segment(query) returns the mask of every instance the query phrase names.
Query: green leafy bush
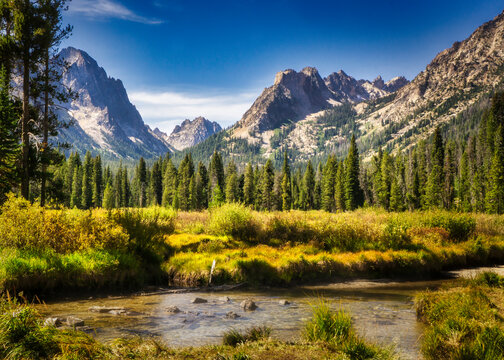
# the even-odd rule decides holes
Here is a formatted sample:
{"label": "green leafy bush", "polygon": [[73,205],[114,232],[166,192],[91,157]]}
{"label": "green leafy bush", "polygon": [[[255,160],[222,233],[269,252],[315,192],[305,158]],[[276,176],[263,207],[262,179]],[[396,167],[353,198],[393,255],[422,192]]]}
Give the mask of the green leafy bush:
{"label": "green leafy bush", "polygon": [[455,242],[460,242],[468,240],[474,233],[476,229],[476,221],[474,217],[469,214],[465,214],[446,212],[434,212],[425,214],[426,219],[424,221],[427,226],[443,228],[449,233],[449,238]]}
{"label": "green leafy bush", "polygon": [[250,240],[255,238],[259,231],[259,224],[256,222],[250,209],[240,204],[232,203],[210,209],[209,228],[210,232],[216,235],[222,235],[231,236],[234,238],[242,240]]}

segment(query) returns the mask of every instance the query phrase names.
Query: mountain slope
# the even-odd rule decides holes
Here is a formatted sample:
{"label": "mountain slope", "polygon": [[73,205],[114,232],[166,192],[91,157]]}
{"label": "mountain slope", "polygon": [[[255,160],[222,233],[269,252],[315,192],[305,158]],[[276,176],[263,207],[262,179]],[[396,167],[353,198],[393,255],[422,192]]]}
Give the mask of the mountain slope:
{"label": "mountain slope", "polygon": [[[479,109],[481,104],[487,102],[489,94],[496,89],[504,86],[504,12],[480,27],[467,39],[439,53],[427,67],[410,84],[402,76],[385,82],[379,77],[373,81],[357,80],[350,77],[342,71],[330,75],[323,81],[330,94],[316,81],[310,82],[320,87],[313,93],[326,95],[316,97],[325,101],[313,106],[303,107],[304,111],[295,111],[293,116],[286,111],[281,113],[283,103],[287,104],[297,97],[280,96],[292,93],[275,84],[272,88],[268,88],[237,125],[229,130],[226,136],[221,136],[221,144],[216,144],[216,139],[211,140],[213,147],[218,148],[236,160],[244,158],[243,149],[254,150],[255,156],[252,161],[263,162],[267,156],[279,161],[281,152],[288,150],[292,160],[304,161],[334,153],[341,156],[346,153],[351,135],[357,134],[359,149],[367,158],[380,148],[396,151],[405,149],[430,135],[437,126],[444,124],[457,127],[449,131],[467,132],[474,128],[473,118],[470,124],[455,124],[461,121],[469,121],[465,114],[472,109]],[[203,153],[202,149],[210,147],[203,143],[194,148],[196,153]],[[239,138],[246,140],[249,145],[232,143]],[[468,134],[460,134],[461,139]],[[343,105],[329,106],[338,103]]]}
{"label": "mountain slope", "polygon": [[452,47],[441,52],[433,60],[412,82],[399,90],[395,96],[388,101],[380,104],[364,104],[356,107],[359,117],[358,121],[364,140],[380,136],[385,138],[384,145],[393,148],[402,148],[430,134],[437,125],[445,123],[459,114],[502,83],[502,77],[504,69],[504,12],[490,21],[482,25],[466,40],[454,43]]}
{"label": "mountain slope", "polygon": [[216,122],[212,122],[202,117],[198,117],[191,121],[188,119],[184,120],[181,125],[177,125],[169,136],[165,133],[161,132],[158,128],[154,129],[154,133],[160,138],[161,138],[174,149],[178,150],[182,150],[195,145],[203,141],[212,135],[222,130],[221,126]]}
{"label": "mountain slope", "polygon": [[121,81],[108,77],[104,69],[98,66],[97,62],[84,51],[69,47],[61,51],[60,57],[68,63],[69,67],[63,77],[63,84],[70,88],[78,94],[78,98],[70,103],[65,105],[68,111],[59,111],[60,119],[66,122],[73,121],[73,125],[66,129],[61,130],[57,140],[68,143],[73,146],[72,150],[82,152],[89,150],[110,159],[129,158],[135,159],[141,156],[148,158],[160,155],[169,151],[168,146],[163,140],[157,137],[143,121],[135,106],[130,103],[125,89]]}

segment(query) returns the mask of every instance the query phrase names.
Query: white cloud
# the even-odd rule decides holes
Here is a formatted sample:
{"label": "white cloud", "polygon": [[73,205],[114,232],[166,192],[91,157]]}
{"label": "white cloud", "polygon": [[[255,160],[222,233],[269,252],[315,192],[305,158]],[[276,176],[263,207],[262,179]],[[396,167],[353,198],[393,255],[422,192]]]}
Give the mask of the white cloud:
{"label": "white cloud", "polygon": [[218,122],[223,127],[227,127],[238,121],[251,105],[257,95],[253,93],[222,94],[210,95],[176,92],[149,92],[142,91],[138,92],[132,92],[129,96],[132,103],[136,106],[146,123],[153,127],[157,127],[161,130],[169,134],[177,124],[179,124],[185,119],[193,119],[199,116],[203,116],[209,120]]}
{"label": "white cloud", "polygon": [[69,13],[81,14],[91,18],[115,18],[135,22],[153,25],[162,23],[163,22],[156,19],[147,18],[134,13],[134,12],[123,5],[113,0],[73,0],[69,5]]}

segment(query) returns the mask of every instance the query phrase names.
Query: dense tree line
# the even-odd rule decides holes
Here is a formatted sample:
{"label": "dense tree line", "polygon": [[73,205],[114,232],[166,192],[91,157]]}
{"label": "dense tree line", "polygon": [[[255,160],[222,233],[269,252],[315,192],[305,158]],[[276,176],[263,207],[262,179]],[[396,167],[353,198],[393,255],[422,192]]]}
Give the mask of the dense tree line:
{"label": "dense tree line", "polygon": [[213,205],[228,202],[239,202],[259,210],[322,209],[326,211],[352,210],[362,206],[375,206],[391,211],[398,211],[433,208],[441,208],[453,210],[504,213],[504,93],[498,93],[493,97],[490,108],[483,114],[478,131],[465,143],[444,140],[440,127],[436,129],[430,139],[423,140],[408,151],[393,156],[386,151],[379,151],[364,167],[361,161],[355,139],[352,135],[347,156],[343,160],[331,155],[326,162],[315,164],[308,162],[303,170],[298,169],[293,172],[285,152],[282,168],[275,170],[270,159],[262,166],[247,164],[241,174],[233,160],[225,164],[219,152],[215,151],[210,159],[208,168],[203,162],[195,163],[188,152],[177,167],[169,155],[158,159],[150,166],[141,158],[131,174],[121,164],[114,174],[109,167],[103,168],[100,156],[93,158],[88,152],[82,161],[78,154],[71,154],[64,165],[55,170],[53,181],[64,189],[61,193],[53,193],[54,200],[67,206],[80,208],[101,207],[110,208],[131,206],[140,207],[153,205],[168,206],[183,210],[201,210]]}

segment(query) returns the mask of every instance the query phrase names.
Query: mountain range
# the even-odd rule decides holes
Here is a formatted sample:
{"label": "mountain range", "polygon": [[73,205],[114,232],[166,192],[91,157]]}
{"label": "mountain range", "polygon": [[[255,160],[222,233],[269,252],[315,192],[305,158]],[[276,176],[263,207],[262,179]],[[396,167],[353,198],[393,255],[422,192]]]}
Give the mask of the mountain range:
{"label": "mountain range", "polygon": [[64,78],[64,82],[79,93],[80,97],[69,105],[70,110],[61,115],[67,120],[73,119],[76,125],[62,131],[60,138],[73,144],[76,150],[83,151],[89,149],[106,153],[113,157],[153,157],[169,151],[181,156],[189,150],[197,160],[207,161],[215,148],[238,163],[246,161],[261,162],[270,156],[277,160],[286,149],[293,160],[305,160],[334,153],[343,155],[346,151],[352,134],[357,134],[359,149],[367,158],[381,147],[393,151],[405,149],[428,136],[437,126],[448,123],[480,101],[496,88],[501,86],[504,69],[504,12],[481,26],[467,39],[438,54],[427,67],[410,82],[403,77],[397,77],[386,82],[380,76],[373,80],[357,80],[341,70],[322,78],[315,67],[307,67],[299,71],[288,69],[277,73],[272,86],[264,90],[239,121],[226,130],[202,117],[185,121],[169,135],[145,125],[136,109],[129,101],[121,81],[110,78],[85,51],[69,48],[62,51],[63,56],[71,66]]}
{"label": "mountain range", "polygon": [[72,125],[59,131],[58,142],[67,143],[71,145],[70,151],[76,151],[82,154],[89,150],[94,154],[100,154],[107,160],[123,159],[137,159],[142,156],[146,158],[151,158],[188,147],[196,144],[221,129],[217,123],[213,123],[201,117],[191,121],[187,120],[175,128],[174,132],[169,136],[158,129],[153,130],[145,124],[140,114],[134,105],[130,102],[126,91],[121,81],[108,76],[103,68],[90,56],[84,51],[70,47],[63,49],[60,53],[60,58],[66,62],[68,68],[63,74],[62,82],[64,86],[71,88],[77,95],[76,99],[63,106],[66,110],[59,110],[59,120]]}

